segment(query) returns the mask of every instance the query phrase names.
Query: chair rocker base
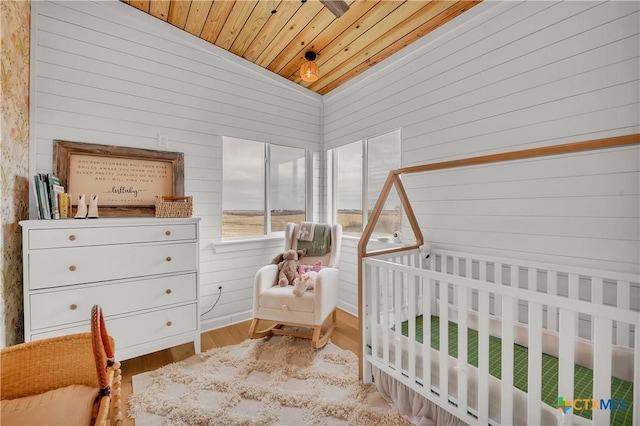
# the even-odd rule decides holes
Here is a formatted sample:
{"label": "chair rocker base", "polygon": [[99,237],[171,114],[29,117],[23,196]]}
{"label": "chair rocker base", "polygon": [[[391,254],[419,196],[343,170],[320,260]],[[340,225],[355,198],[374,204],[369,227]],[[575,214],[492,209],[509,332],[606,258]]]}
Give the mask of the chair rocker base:
{"label": "chair rocker base", "polygon": [[[322,326],[313,326],[305,324],[286,322],[282,322],[276,323],[262,330],[258,330],[259,323],[262,319],[254,318],[249,329],[249,337],[253,339],[274,335],[286,335],[299,338],[310,339],[312,347],[318,349],[324,347],[331,337],[336,327],[336,310],[334,309],[330,315],[331,319],[331,323],[325,333],[321,335],[321,331]],[[284,326],[312,329],[312,331],[308,333],[294,329],[285,329]]]}

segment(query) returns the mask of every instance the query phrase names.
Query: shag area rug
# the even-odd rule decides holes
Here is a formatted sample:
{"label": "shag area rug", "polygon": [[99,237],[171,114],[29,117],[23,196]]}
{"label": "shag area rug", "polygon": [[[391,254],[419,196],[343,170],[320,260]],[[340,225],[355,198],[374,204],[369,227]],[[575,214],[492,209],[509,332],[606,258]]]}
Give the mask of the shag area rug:
{"label": "shag area rug", "polygon": [[309,340],[299,339],[287,336],[279,336],[268,339],[248,340],[238,345],[216,348],[183,361],[165,366],[153,372],[133,376],[133,392],[129,400],[129,417],[134,417],[137,426],[155,424],[184,425],[369,425],[409,425],[408,421],[386,403],[378,393],[374,385],[364,385],[358,379],[358,359],[352,352],[340,349],[330,342],[321,350],[311,349]]}

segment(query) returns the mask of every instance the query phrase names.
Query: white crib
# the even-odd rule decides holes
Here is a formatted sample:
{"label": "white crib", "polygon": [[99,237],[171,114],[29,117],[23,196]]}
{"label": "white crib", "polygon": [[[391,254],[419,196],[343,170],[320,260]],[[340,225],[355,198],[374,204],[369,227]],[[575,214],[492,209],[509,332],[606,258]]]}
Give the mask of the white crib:
{"label": "white crib", "polygon": [[[445,251],[432,251],[427,259],[416,249],[362,258],[363,380],[370,383],[373,368],[383,372],[465,422],[472,424],[640,424],[640,278],[635,275]],[[526,393],[514,385],[519,365],[514,365],[514,344],[528,348]],[[574,394],[574,372],[583,367],[592,370],[592,393],[587,396]],[[422,342],[430,342],[433,330],[439,338],[439,348],[447,348],[450,343],[457,343],[457,358],[408,336],[416,336],[417,318],[421,314],[423,319]],[[543,388],[556,381],[558,394],[571,409],[559,409],[542,401]],[[500,380],[490,374],[490,336],[500,338]],[[557,357],[558,379],[542,378],[543,357]],[[612,399],[612,377],[625,382],[630,390],[622,401]],[[477,367],[468,361],[469,329],[477,331]],[[591,419],[578,415],[592,404]],[[457,342],[450,342],[451,326],[457,333]],[[432,330],[432,317],[437,318],[437,329]]]}
{"label": "white crib", "polygon": [[[404,385],[399,395],[407,389],[415,402],[429,401],[426,407],[447,422],[457,424],[459,419],[470,424],[605,424],[640,425],[640,277],[628,274],[436,250],[428,259],[422,258],[419,250],[424,238],[401,179],[404,175],[640,144],[640,134],[620,136],[406,167],[391,171],[370,214],[358,246],[358,270],[359,318],[362,335],[360,374],[365,382],[370,382],[375,372],[379,382]],[[369,252],[367,248],[388,196],[394,186],[415,240],[414,245]],[[458,349],[436,350],[449,347],[450,342]],[[422,324],[422,332],[416,335],[418,324]],[[611,395],[625,395],[615,401]],[[550,371],[555,377],[542,376]]]}

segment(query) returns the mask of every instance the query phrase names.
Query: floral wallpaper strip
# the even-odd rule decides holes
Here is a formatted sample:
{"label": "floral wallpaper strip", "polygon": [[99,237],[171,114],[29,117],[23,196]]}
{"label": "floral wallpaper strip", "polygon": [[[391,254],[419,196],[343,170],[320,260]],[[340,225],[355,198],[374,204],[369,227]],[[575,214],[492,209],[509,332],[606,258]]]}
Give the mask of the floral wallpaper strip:
{"label": "floral wallpaper strip", "polygon": [[0,272],[2,281],[0,311],[0,348],[23,342],[22,238],[19,224],[20,220],[28,219],[29,185],[29,83],[30,16],[31,6],[30,1],[1,1],[0,5],[1,57],[0,82],[2,94],[1,100],[0,181],[1,200],[0,209],[1,221]]}

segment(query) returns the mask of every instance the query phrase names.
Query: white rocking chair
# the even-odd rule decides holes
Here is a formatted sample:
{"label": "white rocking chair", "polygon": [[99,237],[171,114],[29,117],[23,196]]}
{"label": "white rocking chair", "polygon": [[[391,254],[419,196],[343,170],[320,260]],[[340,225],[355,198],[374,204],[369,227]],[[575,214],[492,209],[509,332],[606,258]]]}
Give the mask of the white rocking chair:
{"label": "white rocking chair", "polygon": [[[298,263],[305,265],[314,265],[317,261],[322,261],[322,268],[318,271],[314,287],[304,292],[300,298],[294,295],[292,286],[281,287],[277,285],[278,268],[276,264],[266,265],[259,270],[255,277],[253,303],[253,321],[249,330],[249,338],[259,338],[271,335],[289,335],[297,337],[311,339],[313,348],[321,348],[326,345],[336,327],[336,310],[338,295],[339,272],[338,268],[342,233],[341,224],[317,225],[330,227],[330,244],[326,254],[322,256],[305,256]],[[284,250],[292,249],[297,250],[299,245],[308,244],[298,240],[300,224],[287,223],[285,230],[285,243]],[[263,320],[275,323],[262,330],[258,330],[259,322]],[[322,326],[330,315],[332,320],[322,336]],[[313,329],[310,333],[298,330],[301,328]]]}

